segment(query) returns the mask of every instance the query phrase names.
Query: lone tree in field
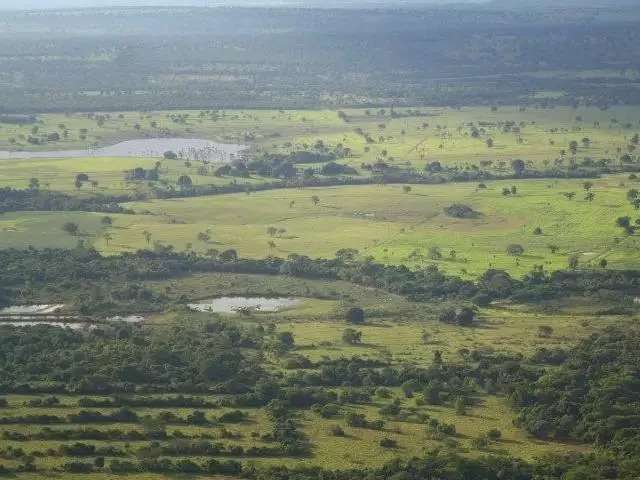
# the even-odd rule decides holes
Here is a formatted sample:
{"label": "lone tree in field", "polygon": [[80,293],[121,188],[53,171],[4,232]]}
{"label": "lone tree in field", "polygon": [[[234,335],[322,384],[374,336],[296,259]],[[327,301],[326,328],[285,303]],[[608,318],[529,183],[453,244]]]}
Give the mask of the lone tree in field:
{"label": "lone tree in field", "polygon": [[142,232],[142,234],[144,237],[147,244],[150,244],[151,242],[152,234],[146,230]]}
{"label": "lone tree in field", "polygon": [[320,203],[320,199],[317,195],[313,195],[311,198],[313,204],[316,206]]}
{"label": "lone tree in field", "polygon": [[607,265],[608,265],[608,261],[604,258],[600,260],[599,264],[601,268],[606,269]]}
{"label": "lone tree in field", "polygon": [[34,177],[29,180],[29,183],[28,188],[31,190],[38,190],[40,186],[40,183],[38,179]]}
{"label": "lone tree in field", "polygon": [[103,237],[107,245],[108,246],[110,242],[113,238],[111,234],[112,233],[106,232],[103,235]]}
{"label": "lone tree in field", "polygon": [[348,328],[343,331],[342,338],[343,342],[352,345],[362,344],[362,332],[356,330],[354,329]]}
{"label": "lone tree in field", "polygon": [[79,231],[79,227],[76,223],[72,222],[66,222],[62,227],[63,231],[73,236],[77,235]]}
{"label": "lone tree in field", "polygon": [[403,192],[407,194],[411,192],[412,188],[410,187],[412,186],[406,185],[402,187],[403,191]]}
{"label": "lone tree in field", "polygon": [[524,248],[522,245],[518,244],[511,244],[507,246],[506,251],[508,255],[515,256],[521,256],[524,252]]}
{"label": "lone tree in field", "polygon": [[551,326],[543,325],[538,327],[537,334],[538,332],[538,337],[543,338],[550,338],[553,333],[553,329]]}
{"label": "lone tree in field", "polygon": [[347,323],[354,324],[363,324],[365,320],[365,315],[363,309],[359,307],[352,307],[347,310],[346,315],[345,314]]}

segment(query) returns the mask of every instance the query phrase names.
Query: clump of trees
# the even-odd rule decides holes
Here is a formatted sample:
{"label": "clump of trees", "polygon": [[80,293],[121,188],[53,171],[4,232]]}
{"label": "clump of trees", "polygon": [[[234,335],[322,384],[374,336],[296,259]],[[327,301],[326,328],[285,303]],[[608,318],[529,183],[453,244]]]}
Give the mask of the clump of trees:
{"label": "clump of trees", "polygon": [[465,219],[476,218],[482,215],[473,209],[473,208],[465,204],[460,204],[456,203],[444,208],[445,214],[451,217]]}

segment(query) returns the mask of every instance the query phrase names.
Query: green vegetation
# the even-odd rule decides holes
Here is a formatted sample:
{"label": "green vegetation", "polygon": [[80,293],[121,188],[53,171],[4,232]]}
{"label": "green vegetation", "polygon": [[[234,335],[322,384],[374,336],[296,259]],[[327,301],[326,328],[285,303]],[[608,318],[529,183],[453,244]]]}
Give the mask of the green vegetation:
{"label": "green vegetation", "polygon": [[[500,8],[497,4],[372,10],[135,8],[3,14],[0,37],[0,476],[28,480],[51,478],[131,479],[206,478],[261,480],[637,480],[640,470],[640,301],[640,157],[638,13],[631,8]],[[163,147],[120,158],[98,150],[126,140],[144,140]]]}

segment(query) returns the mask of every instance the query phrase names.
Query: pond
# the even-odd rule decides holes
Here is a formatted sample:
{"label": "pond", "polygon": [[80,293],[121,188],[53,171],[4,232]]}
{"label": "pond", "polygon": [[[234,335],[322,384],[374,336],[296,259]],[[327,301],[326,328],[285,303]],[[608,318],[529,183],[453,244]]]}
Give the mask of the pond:
{"label": "pond", "polygon": [[263,312],[276,312],[281,310],[299,305],[303,300],[299,298],[287,297],[275,297],[271,298],[263,297],[239,297],[219,297],[189,304],[189,308],[196,311],[206,312],[227,313],[237,313],[241,310],[245,310]]}
{"label": "pond", "polygon": [[13,316],[36,315],[43,315],[56,313],[65,306],[62,304],[42,304],[38,305],[16,305],[0,309],[0,315]]}
{"label": "pond", "polygon": [[165,152],[170,151],[175,152],[181,159],[196,161],[207,161],[215,163],[229,162],[247,148],[243,145],[233,144],[224,144],[201,139],[171,138],[150,138],[125,141],[110,146],[88,149],[68,150],[32,151],[0,151],[0,159],[58,158],[95,157],[162,157]]}
{"label": "pond", "polygon": [[77,322],[45,321],[18,320],[16,321],[4,321],[0,322],[0,326],[4,325],[8,325],[16,327],[30,327],[42,325],[54,326],[62,328],[70,328],[76,330],[85,329],[91,329],[96,328],[96,324],[87,323],[83,322]]}
{"label": "pond", "polygon": [[[93,328],[99,323],[89,319],[82,321],[77,316],[65,314],[61,314],[60,310],[66,305],[62,304],[40,304],[38,305],[17,305],[4,308],[0,308],[0,325],[27,326],[47,325],[77,329],[86,328]],[[131,315],[113,316],[103,319],[107,323],[115,322],[134,323],[142,323],[145,319],[142,315],[132,314]]]}

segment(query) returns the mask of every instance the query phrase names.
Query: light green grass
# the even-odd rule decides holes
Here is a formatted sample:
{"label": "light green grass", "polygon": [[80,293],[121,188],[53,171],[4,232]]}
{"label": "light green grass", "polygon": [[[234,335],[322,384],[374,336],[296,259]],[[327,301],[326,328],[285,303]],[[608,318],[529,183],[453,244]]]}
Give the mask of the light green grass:
{"label": "light green grass", "polygon": [[[626,268],[638,264],[637,237],[626,237],[615,224],[615,217],[636,214],[625,198],[626,191],[637,185],[618,175],[593,181],[595,201],[584,201],[583,181],[554,179],[486,182],[487,188],[481,191],[475,183],[415,186],[408,195],[398,186],[357,186],[296,190],[292,189],[243,194],[134,203],[127,205],[137,212],[153,213],[144,217],[144,228],[151,232],[154,239],[182,250],[189,244],[196,250],[236,248],[241,256],[262,257],[269,255],[286,256],[293,253],[329,257],[342,248],[353,248],[382,262],[420,267],[435,262],[427,256],[430,247],[439,247],[443,258],[435,261],[443,270],[457,274],[478,274],[490,268],[502,268],[520,276],[537,264],[551,270],[566,268],[569,255],[578,255],[581,264],[595,266],[604,257],[612,268]],[[138,228],[129,227],[114,232],[114,240],[109,248],[99,239],[96,246],[106,252],[144,247],[145,242]],[[454,203],[465,203],[481,214],[476,219],[461,219],[448,217],[442,209]],[[512,243],[522,244],[526,252],[519,258],[508,255],[505,248]],[[198,232],[211,231],[212,241],[206,243],[197,241]],[[501,189],[517,185],[518,194],[504,196]],[[287,231],[272,238],[266,230],[272,226]],[[577,193],[573,200],[567,200],[562,194],[569,191]],[[315,194],[321,199],[317,207],[310,199]],[[558,246],[557,254],[550,253],[549,244]],[[533,235],[536,227],[542,228],[542,235]]]}

